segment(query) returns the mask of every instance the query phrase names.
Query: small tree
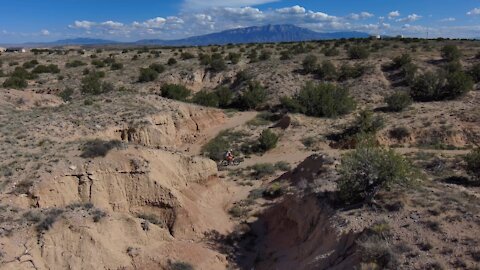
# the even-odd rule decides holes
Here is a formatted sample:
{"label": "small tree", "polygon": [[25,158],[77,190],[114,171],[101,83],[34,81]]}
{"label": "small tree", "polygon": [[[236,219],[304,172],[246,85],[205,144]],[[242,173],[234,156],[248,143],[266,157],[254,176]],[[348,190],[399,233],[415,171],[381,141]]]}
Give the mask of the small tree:
{"label": "small tree", "polygon": [[477,63],[472,66],[469,71],[469,75],[471,76],[475,83],[479,83],[480,81],[480,63]]}
{"label": "small tree", "polygon": [[174,58],[169,58],[167,62],[168,65],[171,66],[176,64],[177,62],[178,61]]}
{"label": "small tree", "polygon": [[351,96],[350,98],[349,92],[347,88],[342,88],[333,84],[327,83],[316,84],[309,82],[301,90],[295,97],[295,98],[301,106],[303,111],[301,112],[310,116],[323,117],[334,117],[351,112],[355,107],[355,102]]}
{"label": "small tree", "polygon": [[306,73],[312,73],[316,71],[317,67],[317,63],[318,59],[317,56],[310,54],[305,57],[302,64],[303,68]]}
{"label": "small tree", "polygon": [[85,94],[97,95],[108,92],[113,90],[113,85],[109,83],[102,82],[100,78],[101,78],[100,74],[99,74],[95,72],[91,72],[82,79],[81,91]]}
{"label": "small tree", "polygon": [[463,95],[472,90],[474,85],[473,81],[471,77],[465,73],[461,71],[455,72],[448,74],[446,84],[444,90],[444,94],[442,98],[449,99],[455,99]]}
{"label": "small tree", "polygon": [[238,107],[242,109],[255,109],[259,107],[260,105],[264,103],[267,97],[267,93],[264,87],[258,82],[250,82],[249,85],[248,89],[238,97],[237,102]]}
{"label": "small tree", "polygon": [[443,86],[444,82],[444,78],[432,72],[426,72],[415,79],[411,88],[411,94],[412,98],[416,101],[430,101],[439,100],[441,95],[441,90]]}
{"label": "small tree", "polygon": [[405,53],[400,56],[394,58],[390,67],[393,69],[398,69],[404,67],[404,66],[412,63],[412,58],[410,54],[406,53]]}
{"label": "small tree", "polygon": [[190,96],[191,92],[189,89],[182,85],[172,84],[166,84],[161,87],[161,96],[167,98],[182,101],[186,101],[186,99]]}
{"label": "small tree", "polygon": [[233,97],[233,93],[232,92],[229,88],[224,86],[219,86],[215,91],[215,93],[218,98],[218,106],[222,108],[226,108],[231,105]]}
{"label": "small tree", "polygon": [[165,66],[161,64],[157,63],[154,63],[150,65],[149,68],[155,71],[160,74],[161,72],[162,74],[165,70]]}
{"label": "small tree", "polygon": [[349,58],[353,60],[356,59],[364,59],[368,58],[370,53],[369,52],[367,48],[362,46],[353,46],[348,49],[348,54]]}
{"label": "small tree", "polygon": [[203,106],[214,107],[219,107],[219,98],[216,94],[215,92],[208,92],[204,90],[197,92],[193,97],[192,102]]}
{"label": "small tree", "polygon": [[457,46],[453,45],[445,45],[441,50],[441,54],[443,58],[447,61],[455,61],[460,59],[462,55],[461,51],[459,50]]}
{"label": "small tree", "polygon": [[385,188],[389,188],[395,185],[403,185],[412,180],[413,172],[411,165],[401,156],[393,151],[375,147],[366,143],[353,151],[348,153],[343,156],[338,171],[341,177],[338,183],[339,194],[342,201],[348,204],[372,201],[379,190]]}
{"label": "small tree", "polygon": [[331,61],[326,60],[324,61],[323,61],[319,68],[318,67],[317,73],[321,79],[328,81],[332,81],[337,80],[338,76],[338,74],[337,70],[335,66]]}
{"label": "small tree", "polygon": [[465,160],[467,165],[466,168],[467,172],[474,178],[474,180],[480,181],[480,147],[475,148],[477,149],[472,150],[469,154],[465,156]]}
{"label": "small tree", "polygon": [[215,72],[220,72],[225,70],[226,68],[227,67],[223,58],[216,58],[211,61],[210,66],[211,70]]}
{"label": "small tree", "polygon": [[158,76],[158,72],[150,68],[141,68],[140,71],[140,73],[138,81],[142,83],[145,82],[150,82],[156,80],[156,79]]}
{"label": "small tree", "polygon": [[395,92],[395,93],[385,98],[385,101],[388,105],[388,109],[391,111],[398,112],[402,111],[411,105],[413,101],[409,94],[405,92]]}
{"label": "small tree", "polygon": [[259,140],[259,146],[261,150],[266,151],[267,151],[276,147],[276,145],[279,139],[279,136],[270,130],[268,128],[261,133]]}

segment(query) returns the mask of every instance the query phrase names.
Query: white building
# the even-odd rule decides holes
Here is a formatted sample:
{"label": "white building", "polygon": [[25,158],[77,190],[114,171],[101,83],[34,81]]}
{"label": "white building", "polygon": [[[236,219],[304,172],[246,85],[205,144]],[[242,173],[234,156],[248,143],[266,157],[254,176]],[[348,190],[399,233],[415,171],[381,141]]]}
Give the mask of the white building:
{"label": "white building", "polygon": [[6,50],[6,48],[0,47],[0,53],[7,51]]}

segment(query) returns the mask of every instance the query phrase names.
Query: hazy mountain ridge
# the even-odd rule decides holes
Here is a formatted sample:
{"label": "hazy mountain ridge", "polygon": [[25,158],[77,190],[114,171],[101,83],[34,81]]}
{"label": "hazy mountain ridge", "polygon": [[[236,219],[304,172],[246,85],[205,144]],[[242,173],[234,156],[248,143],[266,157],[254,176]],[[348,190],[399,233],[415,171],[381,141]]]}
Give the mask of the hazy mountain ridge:
{"label": "hazy mountain ridge", "polygon": [[221,32],[175,40],[147,39],[131,42],[122,42],[110,40],[86,38],[65,39],[51,42],[39,43],[34,42],[22,44],[26,46],[51,46],[74,45],[106,45],[110,44],[139,45],[157,45],[180,46],[198,46],[215,44],[220,45],[231,43],[235,44],[244,43],[288,42],[348,38],[365,38],[370,36],[369,34],[355,31],[324,33],[316,32],[309,29],[287,24],[288,25],[274,25],[258,26],[226,30]]}

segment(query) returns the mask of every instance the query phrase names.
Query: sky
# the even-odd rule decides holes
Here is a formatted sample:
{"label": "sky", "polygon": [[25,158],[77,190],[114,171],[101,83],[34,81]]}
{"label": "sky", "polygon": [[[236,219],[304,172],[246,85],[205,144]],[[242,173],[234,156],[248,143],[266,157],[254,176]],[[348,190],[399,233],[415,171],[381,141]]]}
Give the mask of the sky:
{"label": "sky", "polygon": [[70,38],[85,37],[122,41],[133,41],[143,39],[175,39],[211,33],[234,28],[272,24],[293,24],[320,32],[357,31],[386,35],[402,35],[416,37],[439,37],[464,38],[480,37],[480,0],[289,0],[109,0],[0,0],[0,43],[44,42]]}

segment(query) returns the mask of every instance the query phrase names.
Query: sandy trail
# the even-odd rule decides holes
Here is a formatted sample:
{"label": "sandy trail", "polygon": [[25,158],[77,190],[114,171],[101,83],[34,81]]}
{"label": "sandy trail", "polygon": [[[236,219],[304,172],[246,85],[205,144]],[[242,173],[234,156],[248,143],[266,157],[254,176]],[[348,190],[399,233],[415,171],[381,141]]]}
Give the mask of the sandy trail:
{"label": "sandy trail", "polygon": [[254,111],[247,111],[245,112],[239,112],[235,113],[232,117],[228,118],[226,122],[223,124],[215,126],[209,129],[203,134],[201,139],[194,144],[189,146],[186,152],[192,155],[200,155],[202,146],[214,138],[223,131],[244,125],[249,121],[253,119],[257,116],[258,112]]}

